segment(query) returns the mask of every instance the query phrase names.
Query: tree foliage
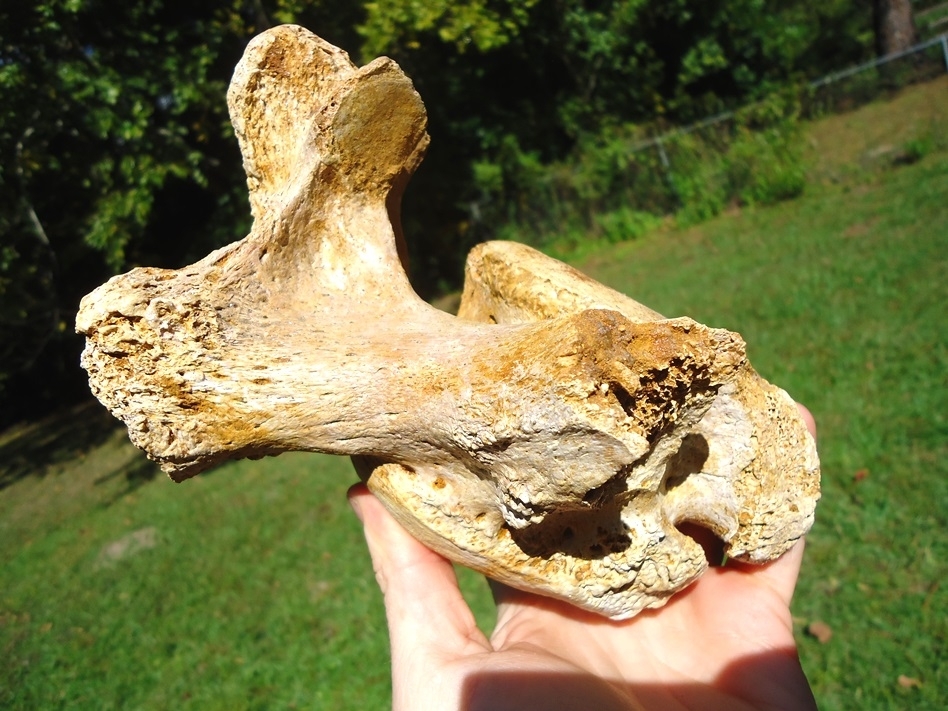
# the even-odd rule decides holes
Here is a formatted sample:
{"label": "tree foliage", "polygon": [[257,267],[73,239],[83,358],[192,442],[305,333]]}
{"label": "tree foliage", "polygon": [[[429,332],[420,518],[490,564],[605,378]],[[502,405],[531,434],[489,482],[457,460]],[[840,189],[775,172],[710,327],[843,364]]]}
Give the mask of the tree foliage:
{"label": "tree foliage", "polygon": [[[249,37],[274,22],[294,20],[301,6],[307,6],[312,20],[323,23],[326,34],[352,42],[358,16],[300,0],[281,0],[277,3],[164,0],[25,0],[0,6],[0,299],[0,390],[22,412],[83,390],[77,365],[79,341],[70,333],[79,298],[110,275],[137,265],[178,266],[238,237],[247,229],[249,216],[240,159],[227,116],[224,98],[229,77]],[[0,411],[10,417],[14,408],[4,407]],[[12,377],[26,371],[31,377]]]}
{"label": "tree foliage", "polygon": [[366,4],[366,20],[360,27],[364,59],[383,52],[393,57],[408,71],[429,107],[433,142],[428,159],[407,198],[406,214],[424,217],[425,223],[407,226],[415,235],[414,273],[422,285],[433,285],[446,274],[459,274],[461,257],[472,243],[494,234],[498,222],[522,212],[521,186],[538,178],[538,167],[562,161],[591,141],[630,125],[658,127],[695,120],[766,95],[789,82],[810,78],[872,54],[871,6],[868,0],[786,0],[661,0],[466,0],[460,3],[390,0]]}
{"label": "tree foliage", "polygon": [[[796,77],[816,75],[872,52],[870,0],[659,0],[374,0],[20,0],[0,4],[0,402],[7,419],[82,390],[82,376],[77,366],[79,341],[70,333],[79,298],[110,275],[138,264],[176,267],[244,234],[249,218],[243,172],[223,101],[230,75],[248,39],[265,27],[286,22],[301,23],[364,61],[385,53],[397,60],[415,82],[429,109],[432,147],[407,196],[406,214],[415,283],[427,294],[457,280],[462,256],[472,243],[494,233],[496,220],[517,210],[515,192],[496,188],[534,182],[548,166],[625,127],[685,121],[760,96]],[[495,205],[498,195],[511,195],[511,204]]]}

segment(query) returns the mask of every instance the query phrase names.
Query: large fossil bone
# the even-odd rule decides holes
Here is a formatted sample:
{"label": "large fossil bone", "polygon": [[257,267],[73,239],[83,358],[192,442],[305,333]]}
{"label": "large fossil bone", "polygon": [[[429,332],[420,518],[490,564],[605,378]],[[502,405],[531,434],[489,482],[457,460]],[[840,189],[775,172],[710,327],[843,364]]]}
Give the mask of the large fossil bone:
{"label": "large fossil bone", "polygon": [[415,295],[400,264],[399,197],[428,144],[422,101],[397,65],[384,57],[357,69],[341,51],[299,27],[284,26],[253,39],[236,70],[227,98],[247,171],[254,224],[249,236],[180,271],[139,268],[113,279],[83,299],[76,328],[88,338],[82,361],[95,394],[128,426],[131,439],[178,482],[225,460],[300,450],[350,455],[370,487],[409,530],[431,547],[510,585],[563,599],[618,619],[661,604],[707,567],[702,548],[675,527],[688,520],[718,534],[733,557],[760,562],[779,556],[808,530],[820,492],[815,447],[787,394],[761,380],[748,365],[740,336],[683,319],[669,320],[527,247],[490,242],[471,253],[460,317],[434,310]]}

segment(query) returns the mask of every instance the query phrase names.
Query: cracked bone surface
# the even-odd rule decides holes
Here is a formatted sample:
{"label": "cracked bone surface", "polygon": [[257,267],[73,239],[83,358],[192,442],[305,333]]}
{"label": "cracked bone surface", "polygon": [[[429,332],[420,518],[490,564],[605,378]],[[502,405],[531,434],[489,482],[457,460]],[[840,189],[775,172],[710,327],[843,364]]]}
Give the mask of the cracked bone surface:
{"label": "cracked bone surface", "polygon": [[729,555],[756,563],[776,558],[809,530],[820,490],[815,445],[787,394],[763,381],[749,368],[740,336],[683,318],[669,320],[526,246],[492,242],[475,249],[468,260],[465,290],[458,318],[433,309],[414,295],[401,264],[398,209],[401,193],[427,147],[425,109],[416,91],[395,63],[383,57],[357,69],[345,53],[298,26],[269,29],[251,42],[235,72],[227,98],[246,167],[254,223],[250,235],[177,272],[143,267],[114,278],[83,299],[76,328],[88,338],[82,360],[94,392],[128,427],[131,439],[178,482],[229,459],[298,450],[350,455],[370,487],[404,526],[433,549],[510,585],[561,599],[620,620],[657,605],[696,579],[707,565],[701,546],[676,528],[686,521],[706,527],[723,540]]}

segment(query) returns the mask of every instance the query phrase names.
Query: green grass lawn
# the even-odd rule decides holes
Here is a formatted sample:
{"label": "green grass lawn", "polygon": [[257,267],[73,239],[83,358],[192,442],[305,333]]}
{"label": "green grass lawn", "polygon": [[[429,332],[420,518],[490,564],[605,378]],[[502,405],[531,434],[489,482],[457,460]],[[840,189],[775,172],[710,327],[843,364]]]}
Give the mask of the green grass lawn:
{"label": "green grass lawn", "polygon": [[384,620],[358,524],[345,507],[345,489],[355,476],[346,460],[292,454],[266,462],[234,464],[178,486],[160,476],[132,490],[112,462],[128,449],[119,435],[78,465],[36,480],[23,480],[2,493],[0,536],[7,544],[0,553],[3,575],[0,591],[0,648],[4,662],[0,677],[0,708],[201,709],[276,708],[381,708],[387,702],[388,678]]}
{"label": "green grass lawn", "polygon": [[[581,268],[669,316],[685,315],[743,333],[757,369],[811,407],[819,423],[824,488],[794,609],[804,664],[823,709],[943,709],[948,695],[948,481],[948,323],[948,152],[934,140],[911,166],[881,162],[864,130],[903,111],[896,102],[829,119],[813,129],[815,181],[802,198],[770,208],[736,210],[705,225],[588,252]],[[343,495],[356,476],[346,460],[305,454],[231,464],[177,486],[153,471],[115,430],[104,427],[93,410],[80,410],[69,421],[0,437],[0,709],[382,709],[389,706],[388,652],[383,612],[357,522]],[[463,582],[485,625],[491,616],[486,588],[476,575],[464,574]],[[914,102],[945,101],[945,81],[902,96]],[[829,624],[833,637],[823,644],[803,631],[814,620]],[[947,133],[945,111],[930,122]],[[836,144],[856,157],[837,161]]]}

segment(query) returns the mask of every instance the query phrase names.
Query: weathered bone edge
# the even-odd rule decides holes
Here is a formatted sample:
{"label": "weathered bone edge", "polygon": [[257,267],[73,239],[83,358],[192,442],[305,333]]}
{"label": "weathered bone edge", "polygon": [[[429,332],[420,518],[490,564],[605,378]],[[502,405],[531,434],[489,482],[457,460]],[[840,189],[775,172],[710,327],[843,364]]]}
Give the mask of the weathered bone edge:
{"label": "weathered bone edge", "polygon": [[459,317],[437,311],[415,296],[400,262],[400,195],[428,146],[424,105],[407,77],[386,57],[357,69],[345,53],[298,26],[282,26],[254,38],[236,69],[227,100],[244,159],[254,223],[249,236],[177,271],[142,268],[114,278],[82,299],[76,328],[88,338],[82,358],[93,392],[129,429],[130,438],[178,482],[229,459],[301,450],[349,455],[374,492],[409,531],[437,551],[510,585],[564,600],[619,620],[656,606],[697,578],[707,565],[701,546],[676,528],[686,520],[708,528],[724,541],[729,556],[755,562],[771,560],[790,548],[811,526],[820,488],[816,449],[790,397],[752,371],[739,335],[682,318],[670,320],[526,246],[493,241],[471,251]]}

